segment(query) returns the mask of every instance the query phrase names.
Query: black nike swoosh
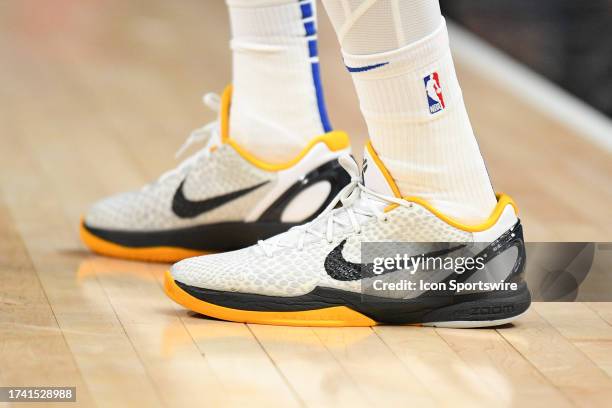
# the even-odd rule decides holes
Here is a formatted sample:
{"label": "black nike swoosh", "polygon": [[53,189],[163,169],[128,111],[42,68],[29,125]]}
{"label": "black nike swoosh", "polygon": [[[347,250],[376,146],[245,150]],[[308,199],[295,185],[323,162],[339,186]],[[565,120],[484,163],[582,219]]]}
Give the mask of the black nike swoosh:
{"label": "black nike swoosh", "polygon": [[[332,279],[343,281],[353,281],[382,275],[395,271],[387,271],[377,275],[373,271],[373,264],[366,264],[354,263],[346,260],[342,253],[346,240],[346,238],[328,254],[324,262],[324,266],[327,273]],[[420,255],[426,258],[440,257],[455,251],[466,246],[462,244],[457,246]]]}
{"label": "black nike swoosh", "polygon": [[269,182],[268,180],[253,186],[203,200],[196,201],[192,201],[186,198],[183,192],[183,186],[186,180],[183,180],[175,192],[172,203],[172,210],[179,218],[193,218],[201,214],[219,207],[229,202],[247,194],[261,187]]}

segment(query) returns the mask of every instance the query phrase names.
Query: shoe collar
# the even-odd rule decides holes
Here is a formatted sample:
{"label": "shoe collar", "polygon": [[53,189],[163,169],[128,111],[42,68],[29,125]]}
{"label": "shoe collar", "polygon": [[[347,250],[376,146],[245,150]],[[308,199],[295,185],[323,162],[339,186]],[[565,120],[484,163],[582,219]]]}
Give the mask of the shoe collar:
{"label": "shoe collar", "polygon": [[[371,141],[368,141],[364,150],[364,161],[362,175],[364,185],[369,189],[383,195],[399,198],[413,203],[422,207],[446,223],[461,230],[469,232],[482,232],[494,226],[509,205],[514,211],[515,216],[518,215],[518,207],[511,197],[503,193],[496,194],[497,204],[493,211],[485,221],[477,225],[468,225],[443,214],[425,200],[418,197],[410,196],[402,196],[398,187],[391,175],[382,162],[372,145]],[[398,204],[391,204],[384,210],[387,212],[397,208]]]}
{"label": "shoe collar", "polygon": [[267,171],[280,171],[292,167],[308,154],[313,147],[319,143],[325,144],[330,151],[337,152],[350,148],[350,141],[348,136],[345,132],[337,130],[328,132],[324,134],[314,137],[300,153],[289,161],[282,163],[270,163],[257,157],[242,146],[235,140],[230,137],[229,126],[230,111],[233,88],[231,84],[224,89],[220,102],[219,117],[221,144],[230,146],[244,159],[254,166]]}

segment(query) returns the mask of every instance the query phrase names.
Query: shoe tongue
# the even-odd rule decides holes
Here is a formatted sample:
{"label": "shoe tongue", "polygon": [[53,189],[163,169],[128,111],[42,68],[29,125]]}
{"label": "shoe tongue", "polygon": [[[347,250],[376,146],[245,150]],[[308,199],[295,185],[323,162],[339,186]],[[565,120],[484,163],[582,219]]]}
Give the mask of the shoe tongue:
{"label": "shoe tongue", "polygon": [[400,197],[399,191],[396,186],[389,173],[380,160],[369,142],[364,149],[362,172],[362,176],[364,184],[367,188],[383,195],[395,197]]}

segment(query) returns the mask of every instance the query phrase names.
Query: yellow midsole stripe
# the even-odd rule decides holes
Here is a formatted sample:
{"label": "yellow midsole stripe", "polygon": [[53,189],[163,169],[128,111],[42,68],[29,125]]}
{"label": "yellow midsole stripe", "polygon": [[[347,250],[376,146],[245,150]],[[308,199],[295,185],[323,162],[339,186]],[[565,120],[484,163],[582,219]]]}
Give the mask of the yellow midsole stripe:
{"label": "yellow midsole stripe", "polygon": [[341,326],[372,326],[378,323],[362,314],[344,306],[337,306],[313,310],[280,312],[273,311],[267,312],[242,310],[225,307],[206,302],[190,295],[178,286],[168,270],[164,280],[164,288],[167,295],[177,303],[191,310],[210,317],[230,321],[246,323],[266,324],[271,325],[340,327]]}
{"label": "yellow midsole stripe", "polygon": [[85,228],[83,220],[81,221],[80,228],[80,237],[84,244],[94,252],[103,255],[126,259],[147,261],[164,262],[175,262],[187,258],[207,254],[208,252],[182,248],[161,246],[153,247],[142,247],[136,248],[123,246],[103,239],[94,235]]}

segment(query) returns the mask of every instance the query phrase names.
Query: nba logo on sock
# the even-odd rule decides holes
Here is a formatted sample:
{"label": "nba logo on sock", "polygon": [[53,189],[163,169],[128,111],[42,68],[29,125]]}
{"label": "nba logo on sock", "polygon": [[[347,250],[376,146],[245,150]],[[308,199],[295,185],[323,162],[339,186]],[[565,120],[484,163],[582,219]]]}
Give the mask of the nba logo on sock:
{"label": "nba logo on sock", "polygon": [[444,99],[442,94],[442,90],[440,85],[439,76],[437,72],[433,72],[433,73],[424,77],[424,82],[430,114],[433,114],[444,109],[445,107]]}

